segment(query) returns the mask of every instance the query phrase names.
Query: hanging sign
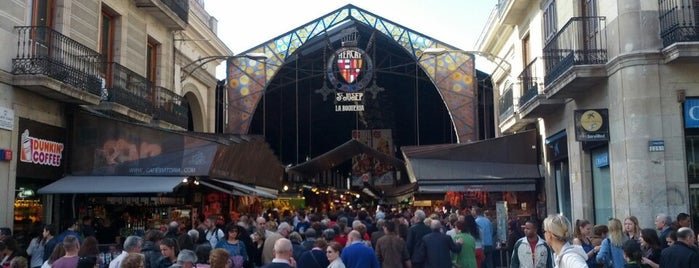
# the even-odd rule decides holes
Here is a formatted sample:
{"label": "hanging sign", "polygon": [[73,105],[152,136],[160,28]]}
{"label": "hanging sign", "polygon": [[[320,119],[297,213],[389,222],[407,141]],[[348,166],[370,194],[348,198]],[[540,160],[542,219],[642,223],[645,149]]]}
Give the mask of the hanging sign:
{"label": "hanging sign", "polygon": [[609,141],[609,134],[608,109],[587,109],[585,110],[574,110],[575,127],[576,141]]}
{"label": "hanging sign", "polygon": [[358,33],[352,32],[343,38],[341,48],[335,51],[333,55],[328,62],[326,68],[327,76],[331,86],[335,88],[335,112],[358,111],[364,111],[364,90],[371,80],[373,76],[373,64],[365,51],[357,47]]}

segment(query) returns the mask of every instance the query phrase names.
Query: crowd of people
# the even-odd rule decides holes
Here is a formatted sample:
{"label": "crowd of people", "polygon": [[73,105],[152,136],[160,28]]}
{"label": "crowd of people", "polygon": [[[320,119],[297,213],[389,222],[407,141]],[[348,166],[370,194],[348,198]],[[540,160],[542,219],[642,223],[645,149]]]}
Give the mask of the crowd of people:
{"label": "crowd of people", "polygon": [[[19,249],[8,228],[0,228],[0,258],[3,268],[204,268],[298,267],[303,268],[402,268],[490,268],[507,264],[494,261],[495,233],[493,220],[486,216],[480,207],[449,213],[434,213],[428,216],[422,209],[384,212],[381,208],[374,213],[346,208],[321,215],[300,210],[284,218],[267,213],[253,217],[244,215],[235,221],[223,225],[219,216],[211,215],[192,228],[173,220],[165,231],[158,229],[147,230],[143,236],[128,236],[111,252],[101,252],[94,230],[82,231],[79,222],[74,222],[58,233],[54,225],[44,225],[41,234],[32,239],[26,249]],[[510,219],[509,267],[606,267],[610,268],[635,267],[699,267],[699,253],[694,232],[689,227],[689,215],[681,213],[674,223],[666,214],[659,214],[656,219],[656,228],[640,228],[637,217],[626,217],[623,222],[615,218],[609,219],[608,224],[593,226],[588,220],[576,220],[573,225],[564,215],[551,215],[542,221],[531,219],[521,224],[517,218]]]}
{"label": "crowd of people", "polygon": [[658,214],[655,220],[655,228],[641,228],[638,219],[634,216],[629,216],[622,221],[616,218],[609,218],[607,225],[593,225],[589,220],[579,219],[572,225],[564,215],[551,215],[543,221],[543,239],[537,232],[537,221],[527,221],[524,226],[524,236],[515,243],[512,254],[510,267],[576,267],[634,268],[639,267],[650,268],[667,267],[680,268],[699,267],[699,246],[694,232],[690,227],[689,215],[685,213],[680,213],[675,221],[665,214]]}

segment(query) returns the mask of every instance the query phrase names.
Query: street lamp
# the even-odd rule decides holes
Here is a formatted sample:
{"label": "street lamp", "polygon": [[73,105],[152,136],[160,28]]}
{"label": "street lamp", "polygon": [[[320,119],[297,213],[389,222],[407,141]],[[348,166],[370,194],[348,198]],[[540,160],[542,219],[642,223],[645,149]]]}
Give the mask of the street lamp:
{"label": "street lamp", "polygon": [[183,71],[181,78],[181,82],[182,82],[195,71],[200,68],[206,64],[216,60],[229,60],[237,58],[246,58],[257,61],[265,61],[268,57],[263,53],[245,53],[247,54],[230,56],[222,55],[217,55],[200,58],[182,67]]}

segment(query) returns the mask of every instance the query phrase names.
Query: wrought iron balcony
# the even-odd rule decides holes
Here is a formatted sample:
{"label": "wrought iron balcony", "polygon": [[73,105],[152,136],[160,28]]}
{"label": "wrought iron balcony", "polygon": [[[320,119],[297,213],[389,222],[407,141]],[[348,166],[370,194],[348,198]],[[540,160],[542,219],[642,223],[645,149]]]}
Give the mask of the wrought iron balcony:
{"label": "wrought iron balcony", "polygon": [[570,97],[600,81],[600,78],[606,77],[606,69],[604,65],[608,62],[606,43],[606,22],[605,17],[572,17],[545,46],[543,52],[543,57],[545,64],[545,74],[544,80],[548,96],[560,95],[556,97]]}
{"label": "wrought iron balcony", "polygon": [[548,115],[563,107],[565,100],[561,99],[549,99],[543,93],[540,74],[536,71],[540,69],[536,68],[542,62],[535,58],[531,63],[528,64],[520,74],[519,78],[522,87],[523,93],[519,100],[518,114],[523,125],[533,120]]}
{"label": "wrought iron balcony", "polygon": [[514,114],[514,100],[513,96],[512,87],[510,86],[503,94],[499,99],[499,116],[500,122],[502,122],[506,120]]}
{"label": "wrought iron balcony", "polygon": [[99,53],[68,37],[48,27],[38,26],[16,26],[15,30],[18,37],[16,57],[12,59],[12,72],[15,76],[14,83],[19,86],[31,90],[48,97],[68,102],[84,104],[98,104],[102,85],[98,74],[101,67],[101,57]]}
{"label": "wrought iron balcony", "polygon": [[668,62],[678,59],[693,62],[699,62],[699,45],[693,44],[688,44],[685,42],[699,42],[699,2],[692,0],[659,0],[659,13],[660,35],[663,41],[664,53],[668,58]]}
{"label": "wrought iron balcony", "polygon": [[103,97],[105,101],[116,103],[124,106],[128,108],[147,115],[152,115],[155,111],[154,96],[152,92],[152,83],[146,78],[117,63],[112,62],[107,64],[108,76],[106,84],[106,93]]}
{"label": "wrought iron balcony", "polygon": [[537,60],[536,58],[525,67],[518,77],[521,83],[523,93],[519,100],[519,107],[523,106],[539,94],[539,82],[540,78],[537,74],[536,67]]}
{"label": "wrought iron balcony", "polygon": [[156,86],[152,89],[155,94],[157,102],[156,111],[154,115],[156,118],[187,129],[188,119],[188,105],[185,99],[174,92],[165,88]]}
{"label": "wrought iron balcony", "polygon": [[189,5],[189,0],[135,0],[136,6],[145,10],[155,17],[160,22],[164,24],[168,28],[181,30],[185,28],[188,23]]}
{"label": "wrought iron balcony", "polygon": [[663,40],[663,45],[666,47],[676,42],[699,41],[699,36],[697,18],[699,17],[698,2],[691,0],[658,0],[659,8],[660,35]]}

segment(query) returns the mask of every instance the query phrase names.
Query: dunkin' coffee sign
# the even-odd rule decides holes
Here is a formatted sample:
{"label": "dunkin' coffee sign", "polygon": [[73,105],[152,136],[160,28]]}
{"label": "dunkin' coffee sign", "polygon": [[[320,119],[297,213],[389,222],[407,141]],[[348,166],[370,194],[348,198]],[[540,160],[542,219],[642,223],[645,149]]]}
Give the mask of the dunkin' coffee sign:
{"label": "dunkin' coffee sign", "polygon": [[62,155],[64,147],[63,143],[46,140],[30,136],[29,130],[25,129],[21,136],[22,145],[20,149],[20,160],[21,162],[52,166],[57,167],[61,165]]}
{"label": "dunkin' coffee sign", "polygon": [[58,127],[23,118],[19,118],[19,139],[17,151],[17,178],[24,178],[51,179],[61,178],[65,173],[64,166],[65,161],[64,158],[66,151],[65,143],[66,135],[65,129]]}

